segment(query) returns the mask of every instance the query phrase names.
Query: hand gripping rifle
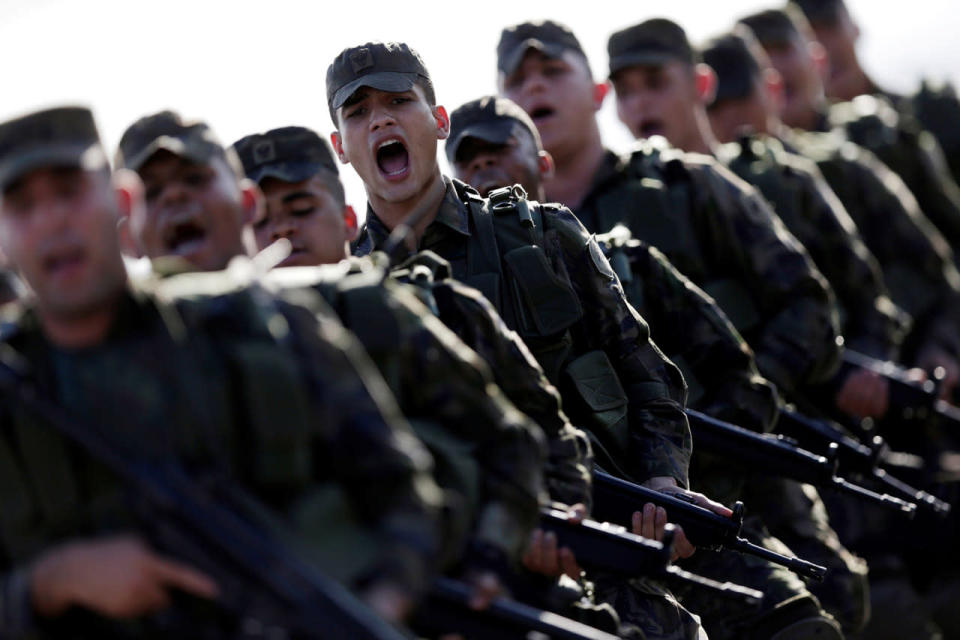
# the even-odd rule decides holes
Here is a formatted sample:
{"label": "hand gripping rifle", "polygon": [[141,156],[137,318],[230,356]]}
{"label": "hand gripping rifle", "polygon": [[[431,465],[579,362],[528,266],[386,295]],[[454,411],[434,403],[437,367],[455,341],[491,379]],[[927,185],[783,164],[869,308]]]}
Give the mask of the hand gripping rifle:
{"label": "hand gripping rifle", "polygon": [[783,555],[754,544],[739,536],[743,525],[744,505],[740,501],[734,505],[732,517],[728,518],[679,498],[620,479],[599,470],[594,471],[594,497],[593,514],[597,519],[617,523],[630,523],[634,512],[642,511],[644,504],[651,503],[664,508],[670,521],[682,527],[687,538],[695,546],[717,551],[725,548],[742,553],[756,556],[786,567],[798,574],[821,582],[826,575],[826,568],[800,559]]}

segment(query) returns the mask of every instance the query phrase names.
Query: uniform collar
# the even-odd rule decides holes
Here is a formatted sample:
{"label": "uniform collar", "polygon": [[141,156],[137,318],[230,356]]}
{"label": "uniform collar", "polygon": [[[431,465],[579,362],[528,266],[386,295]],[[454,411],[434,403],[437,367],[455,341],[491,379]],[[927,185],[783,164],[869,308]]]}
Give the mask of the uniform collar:
{"label": "uniform collar", "polygon": [[[452,180],[443,175],[445,191],[436,216],[425,232],[425,236],[437,230],[436,225],[449,228],[455,232],[465,236],[470,236],[468,213],[459,196]],[[389,236],[391,231],[371,207],[368,202],[365,228],[374,248],[381,248]]]}

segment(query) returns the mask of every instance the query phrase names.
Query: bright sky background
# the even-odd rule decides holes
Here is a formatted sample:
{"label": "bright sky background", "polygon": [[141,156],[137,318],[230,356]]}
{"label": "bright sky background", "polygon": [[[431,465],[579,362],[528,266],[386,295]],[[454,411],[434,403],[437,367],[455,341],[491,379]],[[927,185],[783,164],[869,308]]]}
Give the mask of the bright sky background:
{"label": "bright sky background", "polygon": [[[325,101],[325,71],[340,49],[372,40],[404,40],[420,52],[431,72],[440,102],[451,110],[466,101],[495,91],[495,49],[502,27],[526,20],[552,18],[573,27],[598,74],[606,68],[606,38],[615,30],[657,15],[672,18],[684,26],[695,43],[725,30],[739,16],[777,4],[752,0],[671,0],[667,2],[564,2],[485,0],[478,2],[370,1],[220,0],[0,0],[0,61],[3,87],[0,120],[47,106],[79,103],[93,107],[110,155],[124,129],[138,117],[170,107],[189,117],[206,119],[226,144],[249,133],[295,124],[311,127],[326,135],[332,128]],[[862,29],[861,54],[874,78],[893,89],[912,92],[922,76],[960,81],[960,17],[955,0],[917,0],[907,3],[884,0],[847,0]],[[609,146],[622,150],[630,140],[608,101],[601,114],[601,126]],[[362,185],[348,166],[342,172],[350,201],[361,211],[365,201]]]}

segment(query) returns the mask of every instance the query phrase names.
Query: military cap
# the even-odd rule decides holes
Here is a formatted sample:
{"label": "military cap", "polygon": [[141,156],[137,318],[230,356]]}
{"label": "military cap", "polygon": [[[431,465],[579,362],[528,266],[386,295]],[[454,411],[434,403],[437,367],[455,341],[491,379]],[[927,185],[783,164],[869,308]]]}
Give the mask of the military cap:
{"label": "military cap", "polygon": [[750,30],[743,25],[738,25],[733,31],[708,41],[701,50],[701,58],[716,72],[717,82],[716,93],[713,104],[730,99],[746,98],[754,93],[756,80],[761,76],[761,67],[754,47],[760,47]]}
{"label": "military cap", "polygon": [[838,22],[842,13],[846,8],[843,0],[791,0],[791,4],[798,8],[805,16],[808,21],[812,24],[832,25]]}
{"label": "military cap", "polygon": [[290,126],[271,130],[261,134],[253,134],[243,137],[232,145],[240,159],[244,172],[248,178],[258,183],[265,178],[272,177],[287,182],[295,183],[309,179],[321,171],[328,171],[338,176],[338,168],[330,145],[312,130],[297,126]]}
{"label": "military cap", "polygon": [[473,137],[496,144],[505,143],[514,133],[518,125],[527,130],[535,142],[539,150],[542,146],[537,128],[525,111],[509,99],[492,96],[487,96],[464,104],[451,113],[451,131],[444,150],[451,164],[455,161],[458,148],[463,140],[469,137]]}
{"label": "military cap", "polygon": [[359,46],[344,49],[334,60],[328,68],[326,78],[326,86],[328,105],[332,116],[360,88],[365,86],[389,92],[401,92],[410,90],[419,80],[427,85],[432,95],[432,83],[425,65],[419,54],[405,43],[389,42],[370,42]]}
{"label": "military cap", "polygon": [[201,121],[185,121],[178,113],[171,111],[163,111],[158,113],[141,118],[127,128],[121,138],[115,161],[117,167],[137,171],[158,151],[165,150],[199,164],[206,164],[216,157],[226,160],[232,167],[235,162],[226,151],[207,124]]}
{"label": "military cap", "polygon": [[743,18],[739,22],[746,25],[752,31],[756,38],[763,46],[788,44],[795,39],[804,37],[800,29],[804,22],[804,16],[795,9],[789,5],[786,9],[768,10],[756,13]]}
{"label": "military cap", "polygon": [[613,77],[619,70],[638,65],[658,65],[673,61],[680,61],[692,64],[696,63],[696,57],[685,32],[679,25],[667,19],[654,18],[615,33],[608,39],[609,75]]}
{"label": "military cap", "polygon": [[61,107],[37,112],[0,124],[0,189],[4,189],[17,179],[33,169],[52,166],[76,166],[88,170],[98,170],[107,164],[91,110],[81,107]]}
{"label": "military cap", "polygon": [[507,75],[512,74],[518,67],[529,49],[534,49],[551,58],[559,58],[567,50],[573,51],[586,58],[584,51],[579,41],[570,29],[564,25],[550,20],[527,22],[506,28],[502,32],[497,48],[497,69]]}

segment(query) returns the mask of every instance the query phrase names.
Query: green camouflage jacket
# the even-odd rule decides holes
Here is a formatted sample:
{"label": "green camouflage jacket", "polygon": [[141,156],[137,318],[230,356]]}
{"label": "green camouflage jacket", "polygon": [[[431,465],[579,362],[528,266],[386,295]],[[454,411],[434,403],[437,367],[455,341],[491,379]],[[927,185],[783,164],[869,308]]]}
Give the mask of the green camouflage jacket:
{"label": "green camouflage jacket", "polygon": [[[385,578],[415,593],[423,590],[433,570],[438,547],[436,511],[440,493],[430,478],[431,460],[404,420],[385,385],[352,337],[331,316],[323,314],[320,296],[298,293],[296,304],[215,279],[221,274],[199,274],[172,278],[147,291],[138,288],[124,294],[110,335],[97,347],[70,351],[55,348],[44,338],[33,311],[26,309],[13,320],[2,340],[5,353],[29,364],[28,374],[54,401],[137,459],[154,460],[173,455],[191,470],[227,473],[289,524],[302,549],[332,576],[354,585]],[[0,482],[4,515],[0,522],[0,555],[5,573],[0,594],[0,628],[6,638],[35,633],[78,637],[115,637],[123,628],[139,637],[155,631],[149,620],[113,624],[80,611],[57,620],[32,620],[22,570],[45,549],[72,539],[132,530],[149,540],[155,524],[149,514],[136,519],[125,487],[113,474],[4,392],[0,413]]]}
{"label": "green camouflage jacket", "polygon": [[893,302],[913,317],[912,329],[904,341],[903,358],[907,363],[924,346],[935,345],[953,354],[960,354],[960,306],[957,295],[960,290],[960,275],[954,265],[954,255],[948,242],[924,214],[904,181],[868,151],[834,133],[794,132],[785,139],[788,147],[813,160],[858,227],[865,243],[880,265],[886,285]]}
{"label": "green camouflage jacket", "polygon": [[[656,476],[670,476],[686,487],[691,443],[689,428],[683,409],[686,390],[680,371],[650,342],[647,324],[626,300],[619,282],[595,241],[566,207],[531,203],[504,189],[498,202],[489,202],[463,183],[448,180],[446,194],[438,212],[420,240],[418,249],[431,250],[450,262],[453,277],[482,291],[495,305],[509,327],[518,332],[560,393],[572,422],[602,440],[608,452],[632,478],[641,482]],[[361,255],[383,246],[390,232],[386,226],[369,207],[365,224],[353,252]]]}
{"label": "green camouflage jacket", "polygon": [[829,281],[837,297],[845,344],[858,351],[884,360],[895,358],[906,332],[908,320],[903,312],[894,305],[887,294],[880,266],[864,243],[855,224],[812,161],[786,151],[780,142],[770,137],[752,136],[724,146],[718,158],[737,175],[760,190],[789,230],[804,245],[819,269]]}
{"label": "green camouflage jacket", "polygon": [[394,269],[392,275],[399,280],[416,286],[424,302],[449,328],[487,363],[497,384],[514,405],[538,424],[547,436],[548,455],[544,476],[550,499],[565,504],[583,503],[589,508],[591,501],[591,473],[593,458],[590,442],[585,433],[572,425],[561,407],[559,392],[549,381],[529,350],[516,333],[508,328],[491,303],[478,291],[450,278],[449,263],[431,252],[420,252]]}
{"label": "green camouflage jacket", "polygon": [[644,141],[628,156],[620,158],[610,152],[595,179],[594,188],[576,213],[596,232],[608,231],[620,222],[635,236],[660,249],[675,267],[714,298],[753,349],[759,370],[787,395],[802,385],[827,379],[835,369],[840,354],[836,342],[838,318],[832,291],[799,242],[790,234],[758,193],[711,158],[665,148],[661,142]]}

